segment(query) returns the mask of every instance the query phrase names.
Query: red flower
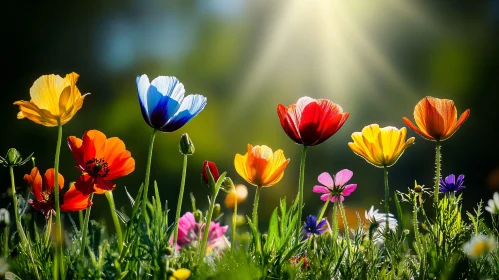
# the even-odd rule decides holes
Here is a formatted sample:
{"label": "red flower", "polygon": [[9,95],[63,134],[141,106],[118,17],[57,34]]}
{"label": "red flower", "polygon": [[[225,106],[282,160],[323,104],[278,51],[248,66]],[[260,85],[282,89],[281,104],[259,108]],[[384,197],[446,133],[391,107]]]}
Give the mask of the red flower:
{"label": "red flower", "polygon": [[209,176],[206,170],[207,165],[209,169],[211,174],[212,175],[215,182],[217,182],[220,176],[220,175],[215,163],[213,162],[208,161],[204,161],[203,166],[202,172],[203,176],[203,180],[205,184],[209,185]]}
{"label": "red flower", "polygon": [[78,165],[76,168],[84,173],[79,177],[75,184],[76,188],[85,194],[89,194],[93,192],[100,194],[114,189],[116,185],[110,181],[129,174],[135,169],[135,162],[130,153],[126,148],[124,142],[116,137],[107,138],[103,133],[97,130],[88,130],[83,136],[83,140],[72,136],[68,137],[68,144]]}
{"label": "red flower", "polygon": [[297,103],[286,107],[279,103],[277,110],[281,124],[286,133],[292,140],[298,144],[302,144],[306,146],[314,146],[323,142],[336,133],[342,126],[349,116],[348,112],[344,113],[342,108],[338,105],[329,100],[323,99],[316,100],[306,96],[300,98]]}
{"label": "red flower", "polygon": [[[31,191],[36,200],[29,200],[29,204],[34,208],[47,216],[51,213],[55,214],[54,208],[55,206],[54,186],[55,182],[55,174],[53,168],[47,170],[44,175],[43,180],[37,167],[33,167],[30,174],[26,174],[24,178],[31,186]],[[90,195],[85,195],[78,191],[73,184],[72,184],[68,191],[61,195],[60,207],[61,211],[67,212],[72,211],[77,211],[85,209],[93,205],[90,199]],[[58,182],[60,191],[63,189],[64,183],[64,179],[62,175],[58,174],[59,177]]]}

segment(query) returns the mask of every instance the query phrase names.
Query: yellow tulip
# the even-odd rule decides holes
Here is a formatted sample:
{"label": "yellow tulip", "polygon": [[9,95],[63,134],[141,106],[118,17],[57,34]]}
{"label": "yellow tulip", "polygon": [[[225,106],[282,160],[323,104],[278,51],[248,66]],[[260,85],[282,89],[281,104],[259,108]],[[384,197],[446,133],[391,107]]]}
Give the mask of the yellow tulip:
{"label": "yellow tulip", "polygon": [[269,147],[264,145],[260,146],[258,145],[253,147],[252,145],[248,144],[248,152],[244,155],[236,154],[234,162],[237,173],[250,184],[260,187],[269,187],[274,185],[280,181],[284,175],[284,171],[290,160],[286,159],[282,150],[278,150],[274,152]]}
{"label": "yellow tulip", "polygon": [[406,136],[407,132],[405,127],[399,129],[390,126],[381,128],[376,123],[363,128],[362,132],[356,132],[352,134],[353,144],[352,142],[348,143],[349,146],[354,153],[364,158],[368,162],[380,168],[393,166],[408,146],[414,143],[415,139],[413,136],[406,141]]}
{"label": "yellow tulip", "polygon": [[20,110],[17,116],[18,119],[27,118],[36,123],[48,126],[58,126],[67,123],[76,113],[82,106],[84,98],[88,94],[82,95],[76,86],[79,75],[74,73],[67,74],[65,78],[53,74],[49,75],[43,75],[35,81],[30,89],[31,100],[29,102],[25,101],[17,101],[13,104],[19,106]]}

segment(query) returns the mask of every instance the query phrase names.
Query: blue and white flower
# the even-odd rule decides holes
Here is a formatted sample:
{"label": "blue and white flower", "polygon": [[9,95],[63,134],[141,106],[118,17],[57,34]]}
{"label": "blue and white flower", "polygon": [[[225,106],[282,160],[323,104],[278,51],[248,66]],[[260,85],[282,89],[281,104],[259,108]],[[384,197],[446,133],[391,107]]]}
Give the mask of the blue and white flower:
{"label": "blue and white flower", "polygon": [[179,129],[196,116],[203,110],[207,103],[207,98],[198,94],[189,95],[184,97],[185,91],[184,86],[176,77],[170,76],[160,76],[149,82],[149,77],[145,74],[136,78],[139,100],[143,117],[149,126],[163,132],[172,132]]}

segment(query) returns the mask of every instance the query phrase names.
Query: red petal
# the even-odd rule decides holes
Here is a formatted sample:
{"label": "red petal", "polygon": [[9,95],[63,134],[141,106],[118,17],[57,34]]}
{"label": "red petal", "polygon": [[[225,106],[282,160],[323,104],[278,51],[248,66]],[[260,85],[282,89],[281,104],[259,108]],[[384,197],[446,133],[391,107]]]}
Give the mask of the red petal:
{"label": "red petal", "polygon": [[37,167],[35,167],[31,170],[30,174],[25,174],[24,179],[31,187],[31,191],[34,195],[36,199],[36,200],[41,201],[43,200],[42,191],[42,178],[39,172]]}
{"label": "red petal", "polygon": [[[46,171],[44,175],[44,183],[45,189],[50,191],[51,193],[53,189],[55,184],[55,172],[53,168],[51,168],[47,170]],[[62,189],[64,185],[64,179],[61,173],[58,174],[58,179],[59,189]]]}
{"label": "red petal", "polygon": [[303,144],[302,143],[298,130],[298,125],[294,120],[291,115],[291,114],[295,114],[296,115],[294,111],[296,108],[295,104],[292,105],[287,108],[281,104],[279,104],[277,108],[278,115],[282,126],[286,134],[295,142],[299,144]]}
{"label": "red petal", "polygon": [[69,190],[64,194],[62,202],[60,209],[65,212],[74,211],[78,211],[83,210],[91,206],[92,205],[92,201],[90,199],[90,194],[84,194],[76,189],[74,184],[72,184]]}
{"label": "red petal", "polygon": [[107,191],[112,191],[116,186],[115,184],[110,181],[105,180],[100,178],[97,178],[94,187],[94,192],[97,194],[102,194],[106,192]]}
{"label": "red petal", "polygon": [[94,192],[94,185],[95,179],[87,174],[83,174],[78,178],[74,184],[75,188],[79,191],[85,195],[90,194],[93,192]]}
{"label": "red petal", "polygon": [[210,172],[215,182],[219,180],[220,175],[216,165],[214,162],[206,161],[204,161],[203,166],[202,175],[203,173],[203,179],[206,184],[209,184],[209,176],[206,170],[206,166],[208,166]]}
{"label": "red petal", "polygon": [[84,170],[85,168],[84,158],[82,144],[82,140],[74,136],[69,136],[67,142],[69,147],[77,163],[81,170]]}

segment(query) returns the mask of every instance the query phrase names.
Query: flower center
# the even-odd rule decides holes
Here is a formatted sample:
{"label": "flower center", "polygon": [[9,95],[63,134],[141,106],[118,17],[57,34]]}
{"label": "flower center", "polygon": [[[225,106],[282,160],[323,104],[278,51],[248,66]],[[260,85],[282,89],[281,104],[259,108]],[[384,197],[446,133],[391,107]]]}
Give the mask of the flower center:
{"label": "flower center", "polygon": [[86,165],[85,171],[90,175],[93,177],[105,177],[107,176],[109,172],[109,168],[108,164],[103,158],[99,159],[94,158],[94,159],[89,160],[85,163]]}

